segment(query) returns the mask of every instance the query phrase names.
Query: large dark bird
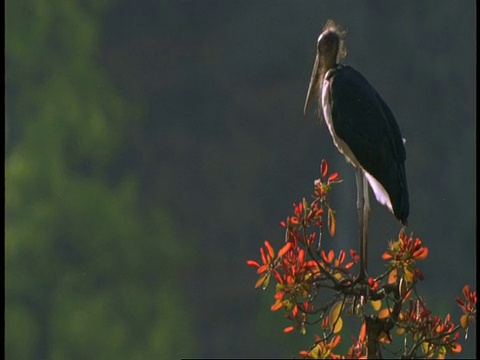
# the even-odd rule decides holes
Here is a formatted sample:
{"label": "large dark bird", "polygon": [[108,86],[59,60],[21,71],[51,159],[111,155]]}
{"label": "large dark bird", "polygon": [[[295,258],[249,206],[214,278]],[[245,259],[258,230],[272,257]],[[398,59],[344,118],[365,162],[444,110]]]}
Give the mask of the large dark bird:
{"label": "large dark bird", "polygon": [[404,144],[399,127],[390,108],[364,76],[352,67],[339,63],[346,55],[344,44],[345,32],[331,20],[328,20],[318,39],[316,57],[304,108],[305,115],[314,99],[318,100],[320,116],[324,118],[337,148],[355,168],[357,187],[357,206],[359,221],[360,245],[360,279],[365,279],[367,275],[367,242],[369,207],[368,187],[369,183],[377,200],[388,208],[405,227],[409,213],[409,201],[404,163],[406,159]]}

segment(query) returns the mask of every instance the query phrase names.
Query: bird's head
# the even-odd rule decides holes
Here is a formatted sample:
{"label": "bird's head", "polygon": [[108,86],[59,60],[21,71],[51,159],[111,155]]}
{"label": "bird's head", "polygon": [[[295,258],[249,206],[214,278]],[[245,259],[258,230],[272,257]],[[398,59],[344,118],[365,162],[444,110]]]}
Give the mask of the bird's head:
{"label": "bird's head", "polygon": [[346,56],[346,49],[344,45],[346,32],[332,20],[328,20],[326,23],[324,28],[317,41],[317,48],[315,61],[304,107],[304,114],[306,114],[311,104],[318,95],[326,72]]}

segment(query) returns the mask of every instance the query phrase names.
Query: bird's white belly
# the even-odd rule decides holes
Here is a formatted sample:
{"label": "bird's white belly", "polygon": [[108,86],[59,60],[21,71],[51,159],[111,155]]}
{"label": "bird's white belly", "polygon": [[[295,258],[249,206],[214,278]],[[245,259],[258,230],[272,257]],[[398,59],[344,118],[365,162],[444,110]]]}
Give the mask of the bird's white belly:
{"label": "bird's white belly", "polygon": [[335,145],[339,151],[341,153],[345,156],[346,160],[351,163],[354,167],[361,168],[361,166],[359,162],[353,153],[350,148],[343,140],[338,137],[336,133],[333,125],[333,121],[331,117],[331,111],[330,102],[328,97],[329,81],[327,80],[329,72],[328,71],[325,75],[324,83],[322,89],[322,97],[321,102],[322,110],[324,117],[326,123]]}

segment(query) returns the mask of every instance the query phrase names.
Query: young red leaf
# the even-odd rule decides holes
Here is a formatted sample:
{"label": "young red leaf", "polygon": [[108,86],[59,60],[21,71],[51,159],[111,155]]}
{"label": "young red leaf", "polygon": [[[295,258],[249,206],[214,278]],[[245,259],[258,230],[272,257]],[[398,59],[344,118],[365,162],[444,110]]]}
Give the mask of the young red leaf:
{"label": "young red leaf", "polygon": [[364,342],[366,338],[366,322],[363,322],[361,328],[359,336],[359,340],[360,342]]}
{"label": "young red leaf", "polygon": [[290,326],[286,327],[283,331],[285,333],[289,333],[293,331],[294,330],[294,326]]}
{"label": "young red leaf", "polygon": [[256,267],[257,268],[261,266],[258,264],[259,263],[253,260],[248,260],[246,261],[247,265],[248,265],[252,267]]}
{"label": "young red leaf", "polygon": [[283,282],[284,282],[282,277],[280,275],[277,270],[274,270],[273,272],[276,279],[279,284],[283,284]]}
{"label": "young red leaf", "polygon": [[289,242],[285,244],[280,250],[278,254],[278,256],[279,258],[285,255],[290,249],[292,245],[292,244],[293,243]]}
{"label": "young red leaf", "polygon": [[279,291],[275,293],[274,297],[276,300],[280,300],[283,299],[284,293],[283,291]]}
{"label": "young red leaf", "polygon": [[274,257],[274,250],[270,243],[269,244],[268,240],[264,240],[266,241],[264,243],[266,248],[267,248],[270,259],[273,259]]}
{"label": "young red leaf", "polygon": [[269,267],[268,264],[264,264],[264,265],[259,266],[256,273],[261,274],[268,271]]}
{"label": "young red leaf", "polygon": [[267,264],[268,263],[267,258],[265,254],[264,248],[262,247],[261,246],[260,251],[263,264]]}
{"label": "young red leaf", "polygon": [[350,249],[350,255],[354,262],[358,262],[359,260],[359,256],[358,254],[354,249]]}
{"label": "young red leaf", "polygon": [[339,176],[338,172],[334,172],[336,173],[331,174],[328,179],[328,182],[332,182],[338,179],[339,177]]}
{"label": "young red leaf", "polygon": [[426,247],[424,247],[414,252],[413,257],[418,260],[423,260],[427,258],[428,254],[428,248]]}
{"label": "young red leaf", "polygon": [[302,249],[301,248],[298,252],[298,262],[299,266],[302,265],[305,259],[305,251]]}
{"label": "young red leaf", "polygon": [[294,305],[292,312],[293,317],[296,318],[297,318],[298,314],[298,305]]}
{"label": "young red leaf", "polygon": [[283,303],[280,301],[278,301],[274,303],[271,307],[271,311],[275,311],[279,310],[283,307]]}
{"label": "young red leaf", "polygon": [[389,260],[393,257],[392,256],[390,253],[386,252],[382,254],[382,259],[385,260]]}
{"label": "young red leaf", "polygon": [[341,340],[341,335],[336,335],[332,341],[330,345],[331,345],[331,349],[332,348],[336,347],[340,342]]}
{"label": "young red leaf", "polygon": [[328,254],[328,263],[332,263],[334,259],[334,251],[332,250],[330,250]]}
{"label": "young red leaf", "polygon": [[326,160],[322,160],[321,167],[322,178],[325,178],[327,174],[328,170],[328,164]]}
{"label": "young red leaf", "polygon": [[333,237],[335,235],[336,227],[336,223],[333,210],[332,211],[329,207],[328,212],[328,223],[330,235]]}

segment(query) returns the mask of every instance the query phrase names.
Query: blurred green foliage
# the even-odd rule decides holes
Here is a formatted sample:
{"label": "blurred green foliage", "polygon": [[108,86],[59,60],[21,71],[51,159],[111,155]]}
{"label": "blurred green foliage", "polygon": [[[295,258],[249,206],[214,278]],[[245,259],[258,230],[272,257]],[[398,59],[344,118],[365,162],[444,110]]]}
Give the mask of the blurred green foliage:
{"label": "blurred green foliage", "polygon": [[135,173],[124,169],[121,157],[127,122],[135,118],[135,110],[119,96],[97,64],[99,22],[107,2],[89,1],[10,1],[7,5],[7,26],[6,49],[8,99],[6,173],[6,310],[5,339],[7,359],[122,359],[177,358],[191,355],[194,348],[191,332],[192,315],[185,311],[177,274],[181,271],[180,262],[188,260],[192,255],[176,240],[176,231],[168,213],[160,206],[143,212],[140,205],[138,183]]}

